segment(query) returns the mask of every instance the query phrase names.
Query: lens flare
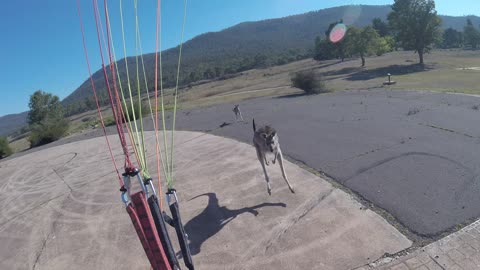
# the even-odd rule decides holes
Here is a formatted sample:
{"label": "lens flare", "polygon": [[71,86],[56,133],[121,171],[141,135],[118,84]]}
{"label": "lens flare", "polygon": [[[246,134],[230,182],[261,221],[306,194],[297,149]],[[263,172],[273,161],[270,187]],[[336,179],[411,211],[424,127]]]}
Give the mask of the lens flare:
{"label": "lens flare", "polygon": [[341,23],[340,23],[336,25],[335,25],[331,31],[329,36],[329,40],[333,43],[336,43],[341,41],[345,36],[347,31],[347,27],[345,24]]}

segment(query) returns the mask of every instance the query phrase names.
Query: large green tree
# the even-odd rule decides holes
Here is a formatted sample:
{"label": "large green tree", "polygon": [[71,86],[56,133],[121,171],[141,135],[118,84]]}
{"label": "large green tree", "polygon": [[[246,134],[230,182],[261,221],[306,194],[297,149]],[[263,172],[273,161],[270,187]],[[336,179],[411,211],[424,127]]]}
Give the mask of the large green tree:
{"label": "large green tree", "polygon": [[64,109],[60,102],[59,97],[40,90],[37,90],[30,98],[29,106],[30,110],[27,119],[31,132],[29,139],[32,147],[54,141],[64,136],[68,129],[69,123],[67,119],[65,119],[65,114]]}
{"label": "large green tree", "polygon": [[442,45],[441,43],[442,48],[458,48],[463,46],[463,33],[452,28],[449,28],[444,31],[442,38]]}
{"label": "large green tree", "polygon": [[327,39],[322,37],[318,36],[315,41],[314,54],[313,58],[316,60],[327,60],[336,58],[336,54],[335,45]]}
{"label": "large green tree", "polygon": [[390,35],[390,32],[388,24],[386,22],[379,18],[374,18],[372,21],[372,27],[377,31],[380,36],[380,37],[384,37]]}
{"label": "large green tree", "polygon": [[[344,38],[338,42],[334,43],[330,43],[332,51],[332,52],[335,58],[338,58],[342,60],[342,62],[343,62],[345,58],[349,56],[349,52],[348,41],[346,37]],[[343,24],[343,19],[340,20],[332,23],[331,23],[328,28],[325,32],[325,36],[326,40],[329,40],[329,37],[331,32],[335,26],[339,24]]]}
{"label": "large green tree", "polygon": [[329,37],[330,33],[335,26],[340,23],[343,23],[343,20],[339,20],[334,22],[330,24],[325,32],[325,36],[318,36],[315,41],[315,45],[313,55],[314,60],[326,60],[335,58],[340,59],[344,61],[345,58],[349,56],[348,46],[348,42],[346,38],[345,38],[338,42],[334,43],[330,42]]}
{"label": "large green tree", "polygon": [[398,40],[404,49],[409,50],[414,50],[418,53],[420,65],[424,63],[424,53],[429,52],[435,42],[439,37],[439,30],[441,23],[441,21],[435,9],[435,2],[432,0],[395,0],[392,6],[392,12],[388,15],[388,19],[390,26]]}
{"label": "large green tree", "polygon": [[41,90],[37,90],[30,98],[29,105],[30,110],[28,114],[27,120],[29,125],[33,124],[38,123],[47,118],[54,117],[60,115],[63,117],[64,112],[58,96],[52,95],[51,93],[47,93]]}
{"label": "large green tree", "polygon": [[464,32],[465,44],[470,46],[472,49],[476,49],[477,47],[480,43],[480,34],[479,30],[475,28],[471,20],[469,19],[467,20],[467,24],[464,28]]}
{"label": "large green tree", "polygon": [[364,28],[360,28],[352,27],[348,30],[347,35],[348,42],[350,51],[353,55],[357,55],[361,58],[362,62],[362,67],[366,66],[365,65],[365,57],[373,54],[378,52],[377,51],[380,40],[379,36],[376,30],[371,27],[372,26],[368,26]]}

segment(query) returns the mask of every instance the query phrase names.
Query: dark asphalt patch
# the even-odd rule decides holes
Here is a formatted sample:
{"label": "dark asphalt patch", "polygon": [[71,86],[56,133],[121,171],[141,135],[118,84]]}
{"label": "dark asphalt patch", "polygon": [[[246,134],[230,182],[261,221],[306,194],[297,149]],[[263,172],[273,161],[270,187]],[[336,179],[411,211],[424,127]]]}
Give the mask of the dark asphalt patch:
{"label": "dark asphalt patch", "polygon": [[[428,92],[376,90],[372,91],[353,91],[314,96],[299,96],[288,98],[262,98],[239,103],[246,123],[237,122],[220,129],[214,127],[232,119],[231,104],[193,110],[189,116],[178,120],[179,129],[200,131],[210,129],[215,134],[233,138],[250,143],[252,135],[251,120],[254,116],[257,123],[270,124],[277,128],[283,152],[315,169],[326,173],[367,200],[388,211],[401,223],[420,236],[435,236],[468,220],[480,216],[480,187],[477,176],[480,168],[476,161],[480,160],[480,127],[477,123],[480,118],[480,113],[471,107],[479,101],[476,97]],[[419,111],[413,115],[407,115],[413,107]]]}

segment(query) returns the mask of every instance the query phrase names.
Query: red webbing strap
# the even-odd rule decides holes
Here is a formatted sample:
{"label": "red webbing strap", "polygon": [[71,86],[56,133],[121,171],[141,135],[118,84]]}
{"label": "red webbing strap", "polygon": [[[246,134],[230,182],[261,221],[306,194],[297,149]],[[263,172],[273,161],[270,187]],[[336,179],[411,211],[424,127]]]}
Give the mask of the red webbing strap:
{"label": "red webbing strap", "polygon": [[145,234],[140,224],[140,220],[134,208],[131,204],[129,204],[126,209],[131,219],[138,236],[143,248],[144,248],[146,254],[152,266],[153,268],[154,266],[153,261],[153,254],[152,254],[147,241],[146,238]]}
{"label": "red webbing strap", "polygon": [[[142,243],[152,266],[156,270],[171,270],[169,263],[162,246],[160,240],[158,233],[147,202],[144,194],[142,190],[136,193],[131,195],[131,199],[138,217],[138,221],[144,236],[145,236],[145,241],[148,246],[148,252],[146,246]],[[133,217],[131,221],[135,223]],[[140,240],[142,240],[139,233]]]}

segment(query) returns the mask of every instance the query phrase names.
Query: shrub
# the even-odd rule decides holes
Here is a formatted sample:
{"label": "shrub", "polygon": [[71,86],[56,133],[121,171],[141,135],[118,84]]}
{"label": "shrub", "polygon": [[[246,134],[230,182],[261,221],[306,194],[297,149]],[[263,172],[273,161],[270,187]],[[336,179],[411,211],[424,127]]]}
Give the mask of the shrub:
{"label": "shrub", "polygon": [[31,147],[34,147],[49,143],[57,140],[64,136],[67,132],[69,128],[69,120],[62,118],[63,119],[50,118],[33,125],[31,125],[31,133],[28,139],[30,143]]}
{"label": "shrub", "polygon": [[0,137],[0,159],[2,159],[12,154],[13,152],[8,143],[8,141],[6,137]]}
{"label": "shrub", "polygon": [[114,119],[112,118],[114,117],[107,117],[105,118],[104,119],[104,125],[107,126],[111,126],[116,124]]}
{"label": "shrub", "polygon": [[307,93],[305,94],[317,94],[329,92],[325,85],[325,84],[321,75],[317,74],[312,70],[307,71],[302,71],[295,73],[291,80],[294,87],[301,89]]}
{"label": "shrub", "polygon": [[136,120],[140,118],[140,108],[141,110],[142,115],[149,115],[150,113],[150,108],[144,104],[137,101],[133,103],[135,114],[135,118],[134,115],[131,105],[128,101],[127,104],[127,108],[125,108],[122,104],[122,108],[124,116],[125,121],[129,121]]}

